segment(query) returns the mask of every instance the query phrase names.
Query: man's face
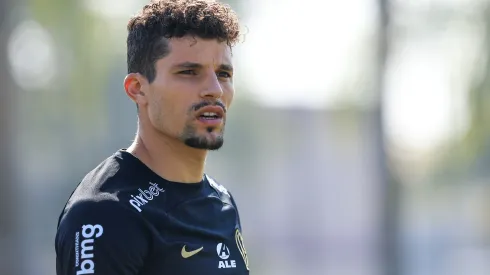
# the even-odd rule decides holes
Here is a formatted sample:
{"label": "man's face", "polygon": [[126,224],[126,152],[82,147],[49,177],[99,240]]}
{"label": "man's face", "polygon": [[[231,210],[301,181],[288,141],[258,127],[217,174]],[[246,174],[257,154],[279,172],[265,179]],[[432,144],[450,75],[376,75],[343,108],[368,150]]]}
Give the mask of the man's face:
{"label": "man's face", "polygon": [[233,70],[231,60],[231,50],[226,43],[221,43],[216,40],[205,40],[198,38],[185,37],[169,39],[169,54],[156,62],[156,76],[152,84],[142,85],[142,91],[148,96],[147,114],[152,126],[163,135],[179,139],[187,145],[195,148],[213,150],[219,149],[223,144],[223,135],[226,117],[226,112],[232,101],[234,93],[233,80]]}

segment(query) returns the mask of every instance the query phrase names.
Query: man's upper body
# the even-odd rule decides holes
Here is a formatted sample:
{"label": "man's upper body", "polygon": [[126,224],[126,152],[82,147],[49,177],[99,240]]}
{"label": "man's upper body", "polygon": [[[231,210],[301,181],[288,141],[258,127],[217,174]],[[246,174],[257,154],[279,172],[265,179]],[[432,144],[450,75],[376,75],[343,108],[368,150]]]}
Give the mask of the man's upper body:
{"label": "man's upper body", "polygon": [[135,140],[127,149],[118,151],[87,174],[70,198],[60,217],[56,238],[57,275],[82,274],[124,275],[171,274],[248,274],[248,261],[244,247],[238,211],[232,195],[203,173],[208,150],[217,150],[222,146],[226,115],[234,96],[232,53],[232,46],[239,41],[239,19],[230,7],[217,1],[207,0],[154,0],[128,22],[127,52],[128,74],[124,81],[124,89],[129,98],[137,104],[138,124]]}
{"label": "man's upper body", "polygon": [[58,231],[56,236],[57,274],[61,274],[148,275],[180,274],[184,275],[203,274],[243,275],[248,274],[248,259],[242,238],[240,220],[236,204],[231,194],[206,174],[200,182],[189,184],[176,183],[162,179],[131,154],[124,150],[120,150],[99,165],[85,177],[72,195],[60,217]]}

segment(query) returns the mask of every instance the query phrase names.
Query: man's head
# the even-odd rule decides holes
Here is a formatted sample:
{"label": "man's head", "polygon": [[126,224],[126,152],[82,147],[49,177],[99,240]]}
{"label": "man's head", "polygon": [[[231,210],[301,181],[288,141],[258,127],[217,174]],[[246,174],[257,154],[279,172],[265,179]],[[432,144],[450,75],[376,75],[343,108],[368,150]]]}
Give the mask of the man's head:
{"label": "man's head", "polygon": [[233,83],[233,73],[231,48],[239,41],[239,24],[237,16],[230,7],[217,1],[203,0],[159,0],[145,6],[141,12],[130,20],[128,24],[127,52],[128,74],[124,83],[127,94],[138,105],[140,124],[144,131],[180,140],[189,146],[201,149],[215,150],[222,146],[226,112],[232,101],[234,92]]}

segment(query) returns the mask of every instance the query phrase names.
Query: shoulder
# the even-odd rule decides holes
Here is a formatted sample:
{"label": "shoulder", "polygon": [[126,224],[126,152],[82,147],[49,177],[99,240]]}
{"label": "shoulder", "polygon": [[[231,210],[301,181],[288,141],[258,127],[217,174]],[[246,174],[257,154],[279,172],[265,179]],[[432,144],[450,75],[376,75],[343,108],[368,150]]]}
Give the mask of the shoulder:
{"label": "shoulder", "polygon": [[129,210],[119,202],[111,199],[81,199],[69,203],[65,208],[60,217],[58,228],[58,230],[71,230],[75,228],[80,228],[85,224],[103,224],[107,227],[116,226],[129,225],[129,223],[137,223],[139,217],[134,212]]}
{"label": "shoulder", "polygon": [[127,246],[135,247],[140,246],[132,241],[143,244],[151,234],[146,224],[139,216],[116,201],[110,200],[93,201],[95,200],[80,200],[65,208],[60,218],[56,232],[56,242],[59,247],[67,245],[72,246],[71,241],[79,235],[85,238],[93,237],[109,245],[114,246],[114,244],[130,238],[131,242],[126,242]]}
{"label": "shoulder", "polygon": [[78,189],[87,190],[104,190],[111,189],[116,181],[119,187],[130,178],[135,176],[131,173],[135,169],[130,169],[131,161],[126,158],[122,158],[120,152],[118,152],[108,157],[102,161],[86,174],[83,178],[80,184]]}
{"label": "shoulder", "polygon": [[86,174],[73,191],[67,200],[60,218],[71,213],[96,211],[102,215],[108,211],[124,212],[120,197],[121,192],[134,189],[136,185],[135,175],[133,173],[134,169],[129,169],[127,161],[123,162],[118,156],[118,154],[114,154],[101,162],[94,168]]}
{"label": "shoulder", "polygon": [[102,161],[94,168],[85,175],[68,199],[59,217],[58,223],[59,231],[77,228],[83,224],[95,224],[103,222],[105,226],[124,225],[130,222],[134,223],[140,219],[120,197],[128,190],[133,190],[136,181],[134,179],[134,169],[130,169],[131,161],[127,159],[123,159],[119,151]]}
{"label": "shoulder", "polygon": [[95,201],[91,200],[80,200],[65,209],[57,229],[55,239],[55,249],[57,257],[57,268],[60,274],[85,274],[84,271],[97,269],[99,274],[137,274],[132,271],[140,269],[152,244],[152,235],[145,223],[133,213],[116,201],[110,200]]}
{"label": "shoulder", "polygon": [[211,177],[207,175],[206,174],[207,181],[208,181],[210,186],[217,192],[223,202],[233,206],[236,212],[237,216],[238,226],[241,231],[241,224],[239,211],[238,206],[231,192],[221,184]]}
{"label": "shoulder", "polygon": [[232,196],[230,192],[222,185],[215,180],[215,179],[208,175],[205,175],[208,182],[210,186],[214,189],[221,195],[225,195],[231,198]]}
{"label": "shoulder", "polygon": [[208,175],[206,175],[207,180],[209,183],[209,184],[222,198],[225,197],[229,200],[234,207],[237,208],[237,205],[233,195],[232,194],[225,186],[217,182],[215,179]]}

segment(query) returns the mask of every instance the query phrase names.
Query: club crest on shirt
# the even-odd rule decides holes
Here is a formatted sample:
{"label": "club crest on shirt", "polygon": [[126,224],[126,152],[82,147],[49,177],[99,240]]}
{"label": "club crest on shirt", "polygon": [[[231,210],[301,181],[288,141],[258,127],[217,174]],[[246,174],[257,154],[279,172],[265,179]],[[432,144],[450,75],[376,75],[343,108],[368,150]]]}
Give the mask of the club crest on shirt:
{"label": "club crest on shirt", "polygon": [[249,262],[246,250],[244,244],[243,238],[239,230],[240,229],[236,229],[235,236],[236,243],[239,251],[242,256],[243,260],[248,271],[249,269]]}

